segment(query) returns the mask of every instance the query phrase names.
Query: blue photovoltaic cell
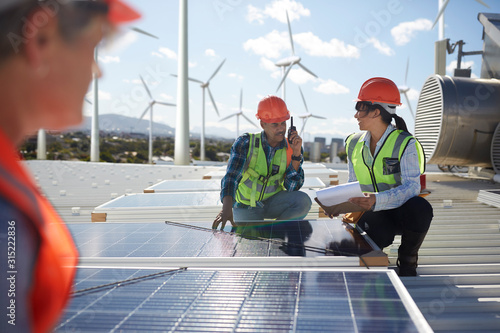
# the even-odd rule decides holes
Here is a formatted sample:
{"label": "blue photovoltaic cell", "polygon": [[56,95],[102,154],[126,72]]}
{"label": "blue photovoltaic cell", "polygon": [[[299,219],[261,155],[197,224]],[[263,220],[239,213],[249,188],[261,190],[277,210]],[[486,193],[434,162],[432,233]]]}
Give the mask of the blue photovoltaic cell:
{"label": "blue photovoltaic cell", "polygon": [[[57,332],[76,331],[80,332],[113,331],[119,332],[138,331],[144,332],[167,331],[253,332],[257,331],[274,332],[324,332],[328,331],[365,332],[418,332],[417,328],[409,316],[386,272],[378,271],[343,272],[251,271],[204,271],[178,270],[150,279],[118,287],[114,286],[95,292],[75,296],[66,310],[64,317],[56,328]],[[127,269],[95,269],[83,268],[78,271],[75,289],[80,290],[88,287],[151,274],[159,271]]]}
{"label": "blue photovoltaic cell", "polygon": [[[370,247],[357,231],[350,231],[345,229],[340,221],[293,221],[253,226],[241,225],[234,229],[232,233],[224,233],[211,230],[211,223],[197,223],[192,226],[175,224],[147,223],[131,223],[113,224],[109,223],[95,224],[70,224],[69,227],[82,257],[176,257],[180,256],[197,257],[284,256],[301,256],[350,255],[356,256],[372,251]],[[229,226],[224,230],[230,230]]]}

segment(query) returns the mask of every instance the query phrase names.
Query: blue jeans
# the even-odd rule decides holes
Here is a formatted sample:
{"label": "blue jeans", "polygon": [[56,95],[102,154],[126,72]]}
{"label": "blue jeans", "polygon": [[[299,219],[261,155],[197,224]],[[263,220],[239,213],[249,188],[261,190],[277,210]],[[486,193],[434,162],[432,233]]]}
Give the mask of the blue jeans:
{"label": "blue jeans", "polygon": [[303,192],[297,191],[287,192],[289,191],[281,191],[279,192],[263,202],[264,206],[262,207],[233,207],[233,216],[235,222],[252,221],[261,221],[265,219],[288,220],[301,220],[307,215],[311,207],[311,200],[307,194]]}

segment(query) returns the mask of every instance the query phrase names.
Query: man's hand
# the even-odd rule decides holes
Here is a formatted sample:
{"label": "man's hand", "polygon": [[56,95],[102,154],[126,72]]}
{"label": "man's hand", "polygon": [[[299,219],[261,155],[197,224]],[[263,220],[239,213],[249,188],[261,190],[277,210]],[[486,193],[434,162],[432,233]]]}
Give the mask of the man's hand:
{"label": "man's hand", "polygon": [[213,223],[212,228],[213,229],[217,229],[220,223],[221,225],[221,230],[224,229],[224,228],[226,224],[229,220],[233,227],[237,227],[234,221],[232,208],[233,202],[233,200],[231,196],[225,196],[223,199],[223,207],[221,211],[216,217]]}
{"label": "man's hand", "polygon": [[350,198],[349,201],[350,202],[357,205],[361,207],[365,210],[371,210],[373,206],[374,206],[376,202],[376,198],[375,194],[372,193],[368,194],[364,193],[365,197],[360,197]]}

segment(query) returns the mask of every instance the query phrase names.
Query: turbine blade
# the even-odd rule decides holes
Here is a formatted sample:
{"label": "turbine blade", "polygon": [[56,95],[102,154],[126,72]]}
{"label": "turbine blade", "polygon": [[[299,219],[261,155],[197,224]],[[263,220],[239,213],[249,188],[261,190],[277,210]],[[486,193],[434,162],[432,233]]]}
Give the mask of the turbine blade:
{"label": "turbine blade", "polygon": [[449,1],[450,0],[445,0],[442,7],[441,7],[433,24],[431,28],[431,30],[432,30],[438,21],[441,16],[443,15],[447,5],[448,5]]}
{"label": "turbine blade", "polygon": [[209,87],[207,86],[208,93],[216,112],[219,117],[220,117],[220,115],[214,99],[211,92]]}
{"label": "turbine blade", "polygon": [[[201,83],[199,84],[203,84],[205,83],[201,81],[193,78],[188,77],[188,80],[194,82]],[[175,77],[179,77],[178,76],[177,74],[171,74],[171,76]]]}
{"label": "turbine blade", "polygon": [[254,123],[246,116],[242,113],[241,112],[241,116],[242,116],[249,122],[253,125],[258,128],[258,126]]}
{"label": "turbine blade", "polygon": [[294,48],[294,46],[292,34],[291,27],[288,14],[288,11],[286,11],[286,14],[288,26],[290,40],[292,52],[292,55],[295,55]]}
{"label": "turbine blade", "polygon": [[302,137],[302,135],[304,131],[306,123],[309,118],[310,117],[306,117],[306,119],[305,117],[303,121],[303,125],[302,127],[300,136]]}
{"label": "turbine blade", "polygon": [[86,97],[84,98],[85,102],[86,102],[92,105],[93,103]]}
{"label": "turbine blade", "polygon": [[307,112],[309,113],[305,98],[304,97],[301,89],[299,85],[299,90],[304,104],[306,111]]}
{"label": "turbine blade", "polygon": [[140,76],[140,78],[146,90],[148,95],[149,95],[150,99],[152,100],[153,98],[150,91],[145,82],[142,76]]}
{"label": "turbine blade", "polygon": [[318,76],[308,69],[303,65],[300,62],[296,63],[304,70],[313,76],[317,78],[318,78]]}
{"label": "turbine blade", "polygon": [[156,104],[159,104],[167,106],[176,106],[176,104],[170,103],[165,102],[155,101]]}
{"label": "turbine blade", "polygon": [[490,8],[490,6],[485,3],[481,0],[476,0],[476,2],[477,2],[488,8]]}
{"label": "turbine blade", "polygon": [[405,91],[404,94],[404,95],[408,105],[408,107],[413,118],[414,120],[415,118],[415,116],[411,107],[411,105],[408,97]]}
{"label": "turbine blade", "polygon": [[139,28],[135,27],[131,27],[130,29],[137,32],[153,38],[158,39],[160,38],[156,36]]}
{"label": "turbine blade", "polygon": [[210,82],[210,81],[218,72],[225,62],[226,60],[225,58],[215,71],[212,75],[207,81],[207,83]]}
{"label": "turbine blade", "polygon": [[243,91],[241,87],[240,94],[240,99],[239,110],[242,111],[242,101]]}
{"label": "turbine blade", "polygon": [[314,115],[309,116],[315,118],[320,119],[328,119],[326,117]]}
{"label": "turbine blade", "polygon": [[275,90],[278,91],[286,79],[288,74],[290,71],[293,65],[290,65],[282,79],[277,89]]}
{"label": "turbine blade", "polygon": [[152,104],[149,104],[145,110],[142,114],[138,121],[139,122],[141,121],[146,114],[149,109],[150,109]]}
{"label": "turbine blade", "polygon": [[234,113],[219,120],[220,121],[222,121],[230,118],[234,116],[236,116],[240,113],[239,112],[235,112],[237,113]]}
{"label": "turbine blade", "polygon": [[405,76],[404,85],[407,86],[407,79],[409,67],[409,58],[408,56],[406,70]]}

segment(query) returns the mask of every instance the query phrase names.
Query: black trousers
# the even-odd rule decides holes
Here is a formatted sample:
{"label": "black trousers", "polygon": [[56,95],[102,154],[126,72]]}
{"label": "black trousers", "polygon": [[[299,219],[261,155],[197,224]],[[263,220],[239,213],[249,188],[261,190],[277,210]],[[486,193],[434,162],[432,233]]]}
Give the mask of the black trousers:
{"label": "black trousers", "polygon": [[394,240],[395,235],[401,235],[405,229],[415,232],[424,233],[428,231],[433,217],[433,211],[432,207],[428,201],[421,197],[417,196],[410,199],[400,207],[393,209],[374,212],[370,211],[365,212],[358,223],[359,225],[381,249],[392,244]]}

